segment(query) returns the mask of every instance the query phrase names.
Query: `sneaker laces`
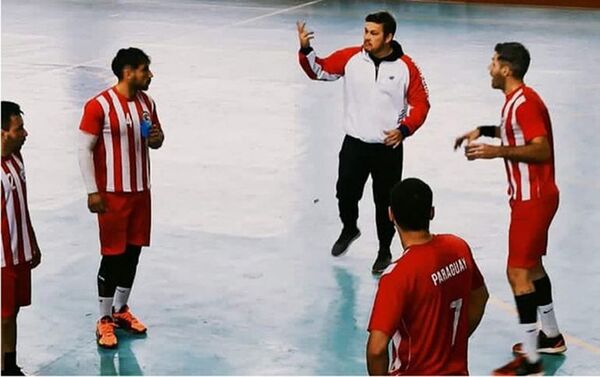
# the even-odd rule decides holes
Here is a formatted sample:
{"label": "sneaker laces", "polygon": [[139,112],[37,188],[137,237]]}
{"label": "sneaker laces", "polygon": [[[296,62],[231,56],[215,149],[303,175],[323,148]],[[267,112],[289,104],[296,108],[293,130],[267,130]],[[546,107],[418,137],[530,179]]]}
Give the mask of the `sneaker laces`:
{"label": "sneaker laces", "polygon": [[114,333],[114,330],[115,326],[114,322],[107,320],[102,320],[98,326],[99,327],[99,331],[101,335],[105,335],[108,333]]}
{"label": "sneaker laces", "polygon": [[132,313],[129,309],[130,308],[126,308],[123,312],[119,312],[117,313],[119,318],[124,320],[132,324],[139,324],[141,323]]}

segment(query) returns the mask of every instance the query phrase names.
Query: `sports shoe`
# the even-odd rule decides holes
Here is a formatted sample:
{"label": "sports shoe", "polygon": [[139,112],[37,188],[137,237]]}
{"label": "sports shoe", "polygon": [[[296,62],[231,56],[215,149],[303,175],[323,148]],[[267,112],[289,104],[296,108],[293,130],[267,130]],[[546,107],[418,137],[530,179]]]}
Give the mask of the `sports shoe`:
{"label": "sports shoe", "polygon": [[7,370],[2,370],[1,373],[2,376],[25,376],[25,375],[21,369],[20,367],[16,366],[15,367],[6,369]]}
{"label": "sports shoe", "polygon": [[108,316],[103,316],[97,323],[96,331],[97,341],[98,346],[105,348],[113,348],[117,347],[118,341],[114,331],[115,327],[115,324],[112,318]]}
{"label": "sports shoe", "polygon": [[523,356],[517,356],[514,360],[503,366],[493,371],[492,375],[499,376],[515,375],[515,376],[538,375],[544,375],[541,359],[535,363],[531,363]]}
{"label": "sports shoe", "polygon": [[331,252],[332,256],[337,257],[343,255],[347,250],[351,243],[358,238],[361,234],[360,230],[356,227],[352,228],[344,227],[339,237],[333,246]]}
{"label": "sports shoe", "polygon": [[387,248],[382,248],[378,251],[378,255],[372,267],[372,274],[380,274],[384,272],[387,267],[391,264],[392,258],[391,251]]}
{"label": "sports shoe", "polygon": [[146,333],[147,329],[145,325],[136,318],[132,313],[127,305],[125,305],[117,312],[113,312],[113,318],[117,327],[122,328],[135,334],[142,334]]}
{"label": "sports shoe", "polygon": [[[539,353],[550,354],[559,354],[565,352],[567,349],[564,338],[561,333],[558,336],[550,338],[542,331],[540,330],[538,334],[537,344],[537,350]],[[518,355],[525,355],[522,347],[522,343],[516,343],[512,348],[513,354]]]}

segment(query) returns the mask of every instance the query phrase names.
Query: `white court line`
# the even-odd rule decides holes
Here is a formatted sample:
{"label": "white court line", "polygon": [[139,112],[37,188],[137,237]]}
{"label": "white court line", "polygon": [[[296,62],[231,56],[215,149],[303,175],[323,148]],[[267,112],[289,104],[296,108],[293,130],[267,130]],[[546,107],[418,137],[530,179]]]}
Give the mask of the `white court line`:
{"label": "white court line", "polygon": [[[590,352],[600,355],[600,347],[596,346],[576,337],[569,335],[564,332],[562,332],[563,337],[565,338],[568,344],[573,344],[585,349]],[[514,306],[507,303],[497,298],[490,295],[489,302],[509,313],[517,316],[517,312]]]}
{"label": "white court line", "polygon": [[255,21],[266,18],[283,13],[309,6],[322,2],[324,0],[315,0],[291,7],[284,9],[276,11],[259,16],[248,19],[231,24],[229,26],[238,26],[246,24]]}

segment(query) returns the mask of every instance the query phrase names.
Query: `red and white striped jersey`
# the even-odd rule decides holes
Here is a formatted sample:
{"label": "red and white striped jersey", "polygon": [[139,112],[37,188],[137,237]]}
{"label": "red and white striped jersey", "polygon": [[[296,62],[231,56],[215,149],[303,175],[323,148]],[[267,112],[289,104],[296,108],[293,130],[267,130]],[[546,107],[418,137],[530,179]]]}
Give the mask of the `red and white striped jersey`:
{"label": "red and white striped jersey", "polygon": [[79,130],[95,135],[99,137],[94,150],[94,166],[96,183],[100,192],[141,192],[150,188],[150,163],[147,142],[141,135],[141,120],[150,118],[152,124],[160,125],[154,101],[146,93],[139,91],[135,97],[130,100],[120,94],[112,87],[102,92],[88,101],[85,106]]}
{"label": "red and white striped jersey", "polygon": [[28,209],[25,172],[22,158],[19,152],[1,158],[2,170],[1,174],[2,186],[1,198],[2,262],[2,268],[13,266],[31,261],[36,251],[34,245],[35,239]]}
{"label": "red and white striped jersey", "polygon": [[546,107],[539,95],[532,89],[523,85],[506,96],[506,101],[503,107],[501,117],[501,132],[502,144],[506,146],[524,146],[536,137],[545,136],[548,140],[551,150],[551,157],[548,161],[541,163],[530,163],[504,160],[508,181],[508,194],[512,200],[523,201],[540,198],[558,193],[558,189],[555,183],[553,138],[552,133],[550,116]]}

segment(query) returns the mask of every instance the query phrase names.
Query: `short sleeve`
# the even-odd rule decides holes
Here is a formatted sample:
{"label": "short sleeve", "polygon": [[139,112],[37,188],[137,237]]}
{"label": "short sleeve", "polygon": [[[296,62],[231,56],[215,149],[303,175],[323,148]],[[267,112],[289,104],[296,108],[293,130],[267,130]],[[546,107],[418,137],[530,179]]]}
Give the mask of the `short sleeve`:
{"label": "short sleeve", "polygon": [[522,105],[517,108],[516,113],[516,119],[524,134],[525,141],[528,142],[537,137],[547,136],[546,121],[544,114],[545,112],[542,106],[533,99],[527,99]]}
{"label": "short sleeve", "polygon": [[484,279],[473,257],[472,252],[469,246],[465,242],[468,252],[468,257],[470,260],[472,267],[471,286],[471,290],[475,290],[483,286],[484,284]]}
{"label": "short sleeve", "polygon": [[368,328],[369,331],[377,330],[385,333],[391,338],[400,326],[400,322],[403,316],[405,310],[405,306],[408,300],[409,291],[406,282],[406,275],[396,275],[389,274],[381,277],[375,299]]}
{"label": "short sleeve", "polygon": [[104,123],[104,112],[100,104],[97,100],[93,99],[88,101],[84,107],[83,115],[81,120],[79,129],[86,132],[97,136],[101,135],[103,129]]}

